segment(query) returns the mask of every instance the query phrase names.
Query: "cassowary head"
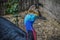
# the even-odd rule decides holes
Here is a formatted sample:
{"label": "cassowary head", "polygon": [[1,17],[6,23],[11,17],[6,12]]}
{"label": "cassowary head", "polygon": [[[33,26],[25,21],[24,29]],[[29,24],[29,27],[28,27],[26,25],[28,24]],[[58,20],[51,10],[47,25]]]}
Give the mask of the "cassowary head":
{"label": "cassowary head", "polygon": [[39,3],[37,4],[35,4],[30,7],[28,11],[30,13],[34,13],[37,17],[38,15],[39,19],[47,20],[46,19],[46,18],[42,16],[42,13],[41,13],[43,10],[43,4]]}

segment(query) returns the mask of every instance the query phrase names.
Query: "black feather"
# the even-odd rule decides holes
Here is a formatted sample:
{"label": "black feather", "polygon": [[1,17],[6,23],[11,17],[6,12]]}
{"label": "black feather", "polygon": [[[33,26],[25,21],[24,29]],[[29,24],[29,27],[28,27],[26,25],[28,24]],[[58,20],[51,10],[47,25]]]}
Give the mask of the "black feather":
{"label": "black feather", "polygon": [[8,20],[2,17],[0,17],[0,40],[26,40],[26,32],[25,32],[14,24],[12,23]]}

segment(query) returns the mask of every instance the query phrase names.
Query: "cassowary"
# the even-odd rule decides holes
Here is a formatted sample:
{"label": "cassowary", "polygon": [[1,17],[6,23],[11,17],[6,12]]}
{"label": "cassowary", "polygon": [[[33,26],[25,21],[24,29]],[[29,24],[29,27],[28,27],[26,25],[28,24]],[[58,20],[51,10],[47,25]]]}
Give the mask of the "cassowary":
{"label": "cassowary", "polygon": [[[34,8],[36,7],[33,7],[29,9],[29,13],[25,16],[24,20],[24,24],[26,29],[27,36],[27,40],[29,39],[32,40],[37,40],[36,36],[36,32],[34,28],[33,29],[33,24],[37,18],[39,18],[44,19],[40,13],[38,9],[39,9],[39,7],[36,11]],[[38,5],[37,3],[35,6]],[[39,6],[41,6],[40,4]]]}
{"label": "cassowary", "polygon": [[0,40],[26,40],[26,32],[25,32],[18,27],[17,26],[6,19],[2,17],[0,17]]}

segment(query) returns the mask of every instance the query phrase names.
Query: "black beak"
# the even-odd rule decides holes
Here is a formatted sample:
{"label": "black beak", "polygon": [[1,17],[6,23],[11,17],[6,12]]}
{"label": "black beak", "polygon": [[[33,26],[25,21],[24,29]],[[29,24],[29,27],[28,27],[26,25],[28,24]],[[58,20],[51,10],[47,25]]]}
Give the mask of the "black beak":
{"label": "black beak", "polygon": [[39,14],[39,19],[46,20],[47,20],[46,17],[42,16],[42,14]]}
{"label": "black beak", "polygon": [[39,19],[46,20],[47,20],[46,17],[42,16],[42,15],[39,10],[37,10],[39,14]]}
{"label": "black beak", "polygon": [[40,16],[39,19],[46,20],[47,20],[46,17]]}

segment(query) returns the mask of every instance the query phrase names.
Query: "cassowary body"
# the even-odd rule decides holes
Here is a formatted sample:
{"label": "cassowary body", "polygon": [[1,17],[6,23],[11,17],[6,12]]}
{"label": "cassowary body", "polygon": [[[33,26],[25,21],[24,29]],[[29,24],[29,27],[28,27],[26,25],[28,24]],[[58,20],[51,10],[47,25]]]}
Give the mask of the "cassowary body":
{"label": "cassowary body", "polygon": [[2,17],[0,17],[0,40],[26,40],[26,33],[22,30],[16,26],[14,26],[16,25],[12,23],[6,19]]}

